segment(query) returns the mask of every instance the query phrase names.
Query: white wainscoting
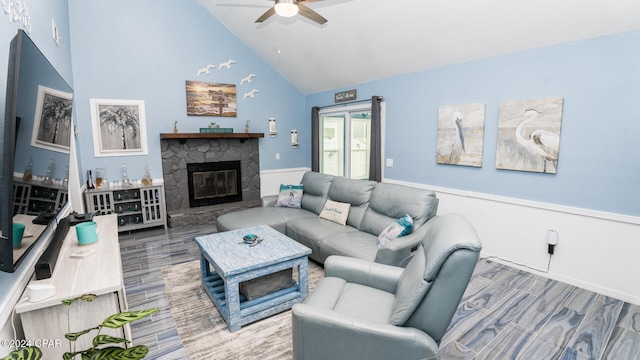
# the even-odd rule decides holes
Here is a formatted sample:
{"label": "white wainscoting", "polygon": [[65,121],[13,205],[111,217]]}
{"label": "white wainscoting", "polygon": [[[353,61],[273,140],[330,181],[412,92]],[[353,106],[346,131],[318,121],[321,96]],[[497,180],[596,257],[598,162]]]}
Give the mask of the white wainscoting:
{"label": "white wainscoting", "polygon": [[287,169],[265,170],[260,172],[260,186],[261,196],[277,195],[281,184],[300,184],[300,182],[304,173],[311,170],[310,168],[291,168]]}
{"label": "white wainscoting", "polygon": [[[637,266],[640,249],[640,218],[623,215],[491,195],[474,193],[386,179],[385,182],[400,184],[434,190],[439,200],[438,214],[459,213],[467,217],[476,229],[483,245],[482,257],[490,257],[499,262],[625,301],[640,305],[640,283],[637,279]],[[558,231],[559,240],[551,259],[547,252],[546,234],[549,229]]]}

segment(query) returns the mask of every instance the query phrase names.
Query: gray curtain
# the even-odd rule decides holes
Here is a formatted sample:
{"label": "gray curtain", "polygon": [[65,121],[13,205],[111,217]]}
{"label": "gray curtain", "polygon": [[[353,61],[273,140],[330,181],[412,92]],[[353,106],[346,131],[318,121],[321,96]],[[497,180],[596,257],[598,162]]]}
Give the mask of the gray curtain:
{"label": "gray curtain", "polygon": [[380,96],[372,96],[371,113],[371,143],[369,177],[369,179],[380,182],[382,178],[381,140],[381,102],[383,98]]}
{"label": "gray curtain", "polygon": [[312,141],[312,160],[311,167],[312,171],[319,172],[320,156],[319,152],[320,144],[320,138],[319,133],[320,129],[319,118],[319,112],[320,108],[316,106],[312,108],[312,125],[311,133]]}

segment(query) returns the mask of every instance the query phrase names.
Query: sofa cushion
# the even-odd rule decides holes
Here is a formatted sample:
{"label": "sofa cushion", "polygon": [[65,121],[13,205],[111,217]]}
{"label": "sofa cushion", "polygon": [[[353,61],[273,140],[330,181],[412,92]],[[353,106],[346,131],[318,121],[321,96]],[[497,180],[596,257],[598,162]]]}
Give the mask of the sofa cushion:
{"label": "sofa cushion", "polygon": [[328,192],[328,199],[339,202],[348,203],[351,205],[346,224],[354,227],[359,228],[370,199],[373,190],[376,184],[376,181],[350,179],[343,177],[334,177]]}
{"label": "sofa cushion", "polygon": [[304,190],[301,204],[301,208],[314,212],[316,215],[321,212],[328,195],[329,188],[334,177],[330,175],[309,171],[304,174],[301,183],[304,186]]}
{"label": "sofa cushion", "polygon": [[394,300],[393,294],[371,287],[353,283],[346,283],[335,305],[334,310],[339,313],[346,314],[358,318],[380,323],[387,323],[387,319],[389,318]]}
{"label": "sofa cushion", "polygon": [[414,224],[414,230],[420,227],[428,220],[436,214],[438,201],[433,191],[394,184],[384,183],[378,183],[372,192],[370,201],[359,229],[378,236],[388,224],[405,214],[409,215],[413,218]]}
{"label": "sofa cushion", "polygon": [[429,288],[431,283],[424,280],[423,277],[426,261],[424,250],[422,245],[420,245],[414,256],[406,267],[398,281],[394,299],[393,310],[389,319],[389,324],[401,326],[405,324],[422,299]]}
{"label": "sofa cushion", "polygon": [[334,201],[328,199],[325,203],[323,209],[319,215],[319,217],[327,220],[335,222],[341,225],[346,225],[347,220],[351,204]]}
{"label": "sofa cushion", "polygon": [[404,216],[398,219],[394,222],[390,224],[378,235],[378,239],[377,243],[379,248],[380,248],[389,242],[397,238],[408,234],[412,231],[413,227],[413,219],[407,213]]}
{"label": "sofa cushion", "polygon": [[275,206],[278,207],[301,208],[301,204],[303,193],[303,185],[289,185],[281,184],[277,200],[276,201]]}
{"label": "sofa cushion", "polygon": [[377,252],[377,237],[365,232],[358,231],[354,229],[356,231],[348,232],[338,232],[322,237],[322,245],[319,250],[322,262],[328,257],[332,255],[340,255],[352,257],[374,262],[375,261]]}
{"label": "sofa cushion", "polygon": [[331,221],[320,218],[317,215],[312,217],[302,217],[291,220],[287,222],[287,228],[286,235],[304,245],[308,247],[312,250],[311,258],[321,262],[325,261],[321,256],[320,250],[322,246],[323,238],[336,234],[349,233],[358,233],[357,229],[349,226],[341,225]]}
{"label": "sofa cushion", "polygon": [[265,224],[270,226],[281,233],[286,233],[287,223],[292,219],[308,217],[317,218],[317,214],[301,209],[278,207],[257,207],[224,214],[218,217],[216,223],[218,232],[233,230],[243,228],[256,226]]}

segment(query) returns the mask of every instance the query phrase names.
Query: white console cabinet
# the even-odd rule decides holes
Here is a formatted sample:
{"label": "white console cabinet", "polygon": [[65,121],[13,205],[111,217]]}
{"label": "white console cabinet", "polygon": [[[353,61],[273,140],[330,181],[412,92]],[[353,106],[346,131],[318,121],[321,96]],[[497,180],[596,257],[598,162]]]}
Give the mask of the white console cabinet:
{"label": "white console cabinet", "polygon": [[[29,284],[52,284],[55,288],[55,295],[39,302],[30,302],[24,293],[15,310],[21,320],[26,340],[38,345],[40,341],[43,359],[61,359],[64,352],[69,351],[69,342],[63,337],[66,332],[76,332],[94,327],[101,323],[107,316],[127,309],[117,228],[117,214],[93,217],[97,224],[98,241],[88,245],[78,245],[75,227],[71,226],[61,248],[58,259],[51,278],[40,280],[33,279]],[[67,306],[62,304],[62,300],[74,298],[85,294],[95,294],[99,297],[91,302],[77,301],[71,304],[69,322],[67,314]],[[124,329],[102,329],[101,333],[124,338],[131,340],[130,328],[127,324]],[[75,350],[83,350],[91,347],[91,341],[97,332],[93,331],[80,337]],[[82,259],[71,258],[80,251],[88,251],[92,254]]]}
{"label": "white console cabinet", "polygon": [[93,189],[85,191],[85,199],[87,210],[97,216],[101,215],[117,213],[117,226],[119,232],[139,229],[157,226],[162,226],[166,227],[166,214],[164,196],[164,185],[152,185],[150,186],[112,187],[105,189]]}

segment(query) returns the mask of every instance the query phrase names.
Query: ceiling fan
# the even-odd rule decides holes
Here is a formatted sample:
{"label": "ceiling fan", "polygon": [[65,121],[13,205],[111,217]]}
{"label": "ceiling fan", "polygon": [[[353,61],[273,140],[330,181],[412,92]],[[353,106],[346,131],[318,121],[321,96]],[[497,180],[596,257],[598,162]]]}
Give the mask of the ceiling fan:
{"label": "ceiling fan", "polygon": [[321,25],[327,22],[327,20],[319,14],[302,3],[307,3],[316,2],[322,0],[275,0],[275,5],[268,10],[254,22],[261,23],[270,17],[275,14],[285,17],[291,17],[299,14]]}

